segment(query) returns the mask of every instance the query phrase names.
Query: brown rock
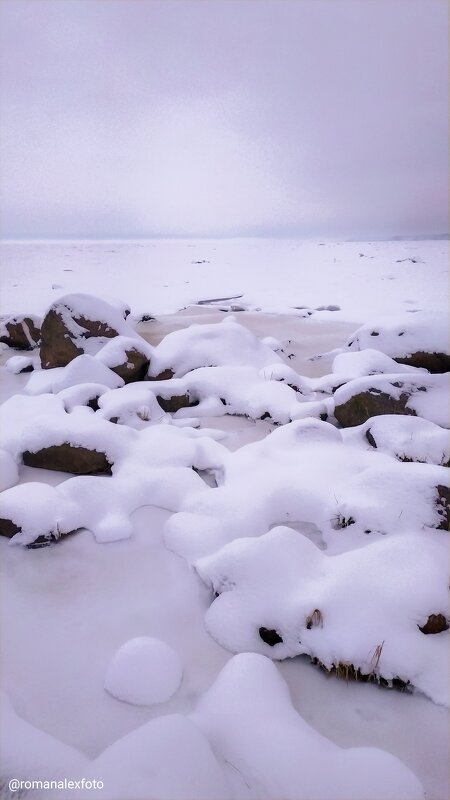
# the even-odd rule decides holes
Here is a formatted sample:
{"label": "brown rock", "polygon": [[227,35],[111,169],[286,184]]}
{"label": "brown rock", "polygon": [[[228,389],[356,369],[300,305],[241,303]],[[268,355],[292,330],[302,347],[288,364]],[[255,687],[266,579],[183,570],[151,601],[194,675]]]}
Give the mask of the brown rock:
{"label": "brown rock", "polygon": [[110,369],[123,379],[125,383],[144,380],[146,378],[150,362],[147,356],[141,352],[140,352],[138,348],[134,348],[125,350],[126,358],[127,360],[123,363]]}
{"label": "brown rock", "polygon": [[21,527],[17,525],[11,520],[3,518],[0,518],[0,535],[4,536],[8,538],[12,538],[16,534],[21,531]]}
{"label": "brown rock", "polygon": [[148,379],[149,380],[154,381],[165,380],[169,380],[174,377],[174,372],[170,369],[165,369],[165,370],[161,372],[161,373],[154,377],[150,376],[149,374]]}
{"label": "brown rock", "polygon": [[417,352],[408,356],[394,359],[396,362],[414,367],[426,368],[431,374],[450,372],[450,355],[443,353],[417,351]]}
{"label": "brown rock", "polygon": [[1,327],[0,342],[6,343],[10,347],[21,350],[30,350],[37,346],[41,336],[41,332],[36,320],[28,316],[22,317],[13,317],[3,321]]}
{"label": "brown rock", "polygon": [[446,618],[443,614],[439,613],[440,614],[431,614],[428,618],[424,626],[418,626],[420,631],[425,634],[437,634],[448,630],[449,626]]}
{"label": "brown rock", "polygon": [[27,466],[66,472],[79,475],[103,474],[110,475],[112,465],[104,453],[66,443],[43,448],[36,452],[25,451],[22,455],[23,463]]}
{"label": "brown rock", "polygon": [[[107,322],[88,320],[67,307],[57,304],[49,309],[41,325],[41,339],[40,352],[41,364],[43,369],[65,366],[77,356],[84,352],[83,341],[94,337],[102,337],[111,338],[118,335],[117,331],[109,326]],[[64,318],[67,313],[70,317],[70,330]]]}
{"label": "brown rock", "polygon": [[[343,427],[349,427],[361,425],[373,416],[385,414],[391,414],[416,415],[413,409],[406,407],[406,404],[410,396],[408,393],[402,393],[398,399],[388,394],[377,389],[370,389],[354,395],[344,403],[336,405],[334,413],[337,421]],[[373,445],[369,438],[369,442]]]}
{"label": "brown rock", "polygon": [[436,486],[438,511],[441,518],[441,522],[438,528],[445,530],[450,530],[450,490],[448,486],[440,485]]}
{"label": "brown rock", "polygon": [[163,397],[157,394],[157,400],[163,411],[173,413],[184,407],[194,407],[198,404],[198,400],[191,400],[190,395],[188,393],[181,395],[175,395],[167,397]]}

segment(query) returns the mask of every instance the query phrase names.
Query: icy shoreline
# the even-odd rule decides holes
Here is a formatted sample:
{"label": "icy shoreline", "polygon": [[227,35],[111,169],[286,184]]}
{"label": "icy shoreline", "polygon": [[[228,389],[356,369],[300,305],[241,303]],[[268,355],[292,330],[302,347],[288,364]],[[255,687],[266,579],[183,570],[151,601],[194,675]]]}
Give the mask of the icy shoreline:
{"label": "icy shoreline", "polygon": [[[190,713],[232,655],[209,638],[202,624],[211,596],[185,561],[165,548],[161,535],[170,512],[148,506],[133,513],[133,538],[100,548],[87,531],[68,538],[61,545],[31,552],[9,546],[3,538],[2,622],[4,686],[22,718],[92,758],[142,723],[168,713]],[[342,747],[376,746],[397,756],[424,782],[427,800],[443,800],[448,785],[445,757],[436,759],[448,737],[446,710],[427,701],[423,696],[388,692],[371,685],[339,681],[313,668],[305,655],[277,663],[278,670],[287,681],[295,709],[321,733]],[[184,679],[179,693],[161,708],[138,708],[119,703],[102,691],[104,671],[114,651],[125,641],[140,635],[161,637],[177,650],[184,664]],[[235,314],[236,321],[255,334],[292,342],[297,373],[316,379],[329,373],[334,356],[315,361],[307,360],[318,353],[342,347],[357,325],[337,319],[337,312],[330,312],[326,322],[317,315],[309,318],[244,311]],[[230,316],[225,312],[198,306],[139,325],[137,331],[153,346],[171,331],[196,324],[210,325]],[[273,427],[267,420],[253,421],[235,416],[203,417],[202,425],[224,431],[230,452],[266,436]],[[54,486],[68,479],[66,474],[21,467],[21,483],[38,480]],[[22,391],[29,375],[13,375],[2,368],[4,400],[11,393]],[[45,621],[51,615],[51,628],[36,628],[36,619]],[[3,363],[12,354],[9,350],[1,354]],[[27,668],[32,643],[32,668]],[[39,690],[43,685],[52,687],[50,692]],[[131,584],[123,580],[124,574],[132,577]]]}

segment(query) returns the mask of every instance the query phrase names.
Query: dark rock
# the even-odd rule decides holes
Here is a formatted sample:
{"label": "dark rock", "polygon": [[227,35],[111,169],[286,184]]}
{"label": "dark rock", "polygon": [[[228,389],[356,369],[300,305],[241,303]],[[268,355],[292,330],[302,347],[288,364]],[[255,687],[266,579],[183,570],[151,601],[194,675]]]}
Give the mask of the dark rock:
{"label": "dark rock", "polygon": [[439,613],[440,614],[431,614],[428,618],[426,622],[423,626],[418,626],[420,631],[425,634],[437,634],[448,630],[449,626],[446,618],[443,614]]}
{"label": "dark rock", "polygon": [[41,333],[40,329],[37,324],[37,320],[25,315],[24,317],[12,317],[2,321],[0,331],[1,329],[0,341],[15,349],[24,350],[30,350],[36,347],[40,341]]}
{"label": "dark rock", "polygon": [[88,401],[86,405],[92,409],[92,410],[97,411],[99,410],[99,406],[98,402],[100,395],[96,394],[95,396],[91,397]]}
{"label": "dark rock", "polygon": [[163,371],[156,376],[154,377],[149,375],[147,380],[156,381],[165,380],[169,380],[173,378],[175,373],[169,368]]}
{"label": "dark rock", "polygon": [[370,389],[365,391],[358,393],[349,398],[346,402],[336,406],[334,413],[336,419],[342,427],[349,427],[361,425],[371,417],[384,414],[388,414],[417,415],[413,409],[406,407],[410,394],[405,392],[397,399],[388,394],[377,389]]}
{"label": "dark rock", "polygon": [[[117,336],[118,332],[105,321],[97,320],[88,320],[64,303],[57,303],[47,311],[41,326],[41,339],[40,350],[41,364],[43,369],[65,366],[77,356],[84,352],[83,342],[88,339],[101,337],[110,338]],[[67,319],[71,321],[67,325]]]}
{"label": "dark rock", "polygon": [[111,368],[111,370],[124,380],[125,383],[144,380],[146,378],[150,362],[147,355],[143,354],[137,347],[125,350],[126,360],[124,363]]}
{"label": "dark rock", "polygon": [[53,309],[50,309],[44,319],[41,328],[41,338],[40,353],[41,365],[43,369],[65,366],[71,361],[79,355],[83,354],[83,348],[75,344],[71,336],[61,315]]}
{"label": "dark rock", "polygon": [[157,400],[163,411],[173,413],[182,408],[189,407],[194,407],[198,404],[199,400],[191,400],[191,396],[187,393],[182,395],[175,395],[167,397],[163,397],[157,394]]}
{"label": "dark rock", "polygon": [[443,353],[433,353],[421,351],[417,351],[417,352],[405,357],[397,358],[393,359],[398,363],[414,367],[426,368],[432,374],[443,373],[450,372],[450,355]]}
{"label": "dark rock", "polygon": [[20,532],[21,530],[20,526],[17,525],[11,520],[3,518],[0,518],[0,535],[4,536],[8,538],[12,538],[16,534]]}
{"label": "dark rock", "polygon": [[140,323],[152,321],[156,320],[155,319],[155,317],[154,317],[148,313],[143,313],[137,318],[137,322]]}
{"label": "dark rock", "polygon": [[110,475],[112,465],[104,453],[66,443],[43,448],[36,452],[25,451],[22,455],[23,463],[27,466],[59,471],[80,475],[86,475],[101,474]]}
{"label": "dark rock", "polygon": [[369,443],[373,448],[377,449],[377,444],[375,439],[372,433],[370,428],[368,428],[366,432],[366,438]]}
{"label": "dark rock", "polygon": [[450,530],[450,490],[449,486],[439,485],[436,487],[437,495],[438,514],[442,518],[438,528],[445,530]]}
{"label": "dark rock", "polygon": [[268,629],[264,627],[260,627],[259,632],[260,638],[267,644],[271,647],[279,643],[283,643],[283,640],[276,630],[272,629]]}

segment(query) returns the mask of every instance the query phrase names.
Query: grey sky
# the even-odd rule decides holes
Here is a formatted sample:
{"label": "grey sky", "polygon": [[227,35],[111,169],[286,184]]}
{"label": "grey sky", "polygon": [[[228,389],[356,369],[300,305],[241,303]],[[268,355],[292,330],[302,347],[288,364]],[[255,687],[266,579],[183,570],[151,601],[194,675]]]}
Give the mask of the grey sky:
{"label": "grey sky", "polygon": [[364,236],[442,232],[448,230],[448,109],[447,56],[448,10],[444,0],[1,0],[1,215],[3,236],[301,235]]}

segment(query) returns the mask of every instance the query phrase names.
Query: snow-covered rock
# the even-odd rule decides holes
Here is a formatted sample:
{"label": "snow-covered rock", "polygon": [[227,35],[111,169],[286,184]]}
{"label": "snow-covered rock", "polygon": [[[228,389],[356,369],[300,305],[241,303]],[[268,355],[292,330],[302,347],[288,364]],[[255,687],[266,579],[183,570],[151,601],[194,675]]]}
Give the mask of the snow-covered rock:
{"label": "snow-covered rock", "polygon": [[[217,596],[206,614],[206,627],[218,642],[234,652],[254,651],[279,659],[305,653],[317,659],[329,669],[347,665],[376,680],[391,681],[395,679],[411,684],[439,703],[450,703],[448,676],[448,632],[426,636],[420,629],[431,614],[449,615],[448,578],[445,540],[420,533],[406,537],[388,538],[337,556],[329,556],[289,527],[278,527],[258,538],[237,540],[216,553],[197,562],[195,568]],[[266,642],[270,631],[277,634],[276,644]]]}
{"label": "snow-covered rock", "polygon": [[63,367],[35,371],[30,377],[25,388],[25,392],[33,395],[47,393],[57,393],[67,388],[81,384],[90,383],[102,384],[111,389],[125,385],[123,379],[96,358],[86,354],[82,354],[76,357]]}
{"label": "snow-covered rock", "polygon": [[222,471],[218,473],[218,488],[186,499],[183,510],[166,521],[165,540],[169,548],[191,560],[210,553],[236,538],[260,535],[276,524],[314,525],[317,532],[316,541],[333,553],[370,543],[370,535],[407,535],[410,530],[441,527],[444,523],[442,499],[447,490],[449,475],[447,468],[426,464],[403,464],[390,456],[370,447],[351,447],[344,444],[341,432],[329,423],[309,419],[296,421],[275,430],[262,441],[244,446],[224,459]]}
{"label": "snow-covered rock", "polygon": [[368,444],[403,461],[413,461],[433,464],[450,467],[450,440],[449,431],[421,417],[398,415],[380,415],[372,418],[362,425],[356,428],[348,428],[341,431],[345,442],[350,443]]}
{"label": "snow-covered rock", "polygon": [[11,317],[2,317],[0,320],[0,342],[8,345],[9,347],[21,350],[30,350],[36,348],[39,342],[41,334],[40,327],[40,319],[33,315],[20,315]]}
{"label": "snow-covered rock", "polygon": [[396,317],[391,321],[384,321],[380,323],[369,323],[358,328],[349,340],[347,346],[354,350],[362,350],[369,348],[379,350],[399,362],[412,366],[425,368],[434,373],[450,371],[450,331],[448,314],[438,312],[434,313],[417,312],[400,317]]}
{"label": "snow-covered rock", "polygon": [[128,306],[115,307],[105,301],[87,294],[70,294],[60,298],[51,305],[44,316],[41,327],[40,356],[43,369],[65,366],[78,355],[87,352],[92,355],[110,338],[121,335],[141,341],[141,338],[126,321],[125,317],[129,311]]}
{"label": "snow-covered rock", "polygon": [[450,427],[448,409],[450,405],[450,373],[442,375],[432,375],[425,373],[404,374],[402,373],[373,376],[354,379],[337,389],[334,395],[335,415],[338,422],[344,427],[360,425],[370,418],[382,414],[394,414],[417,415],[446,428]]}
{"label": "snow-covered rock", "polygon": [[260,369],[271,364],[275,364],[281,360],[271,347],[264,343],[245,327],[235,322],[233,318],[227,318],[223,322],[203,325],[191,325],[187,328],[174,331],[168,334],[153,351],[149,374],[152,379],[170,370],[174,377],[181,377],[198,367],[247,365]]}
{"label": "snow-covered rock", "polygon": [[5,366],[8,371],[13,374],[19,374],[28,372],[32,372],[37,366],[37,360],[35,356],[13,356],[6,361]]}
{"label": "snow-covered rock", "polygon": [[117,336],[107,342],[96,354],[96,358],[122,378],[125,383],[142,380],[146,377],[149,367],[152,349],[143,338],[138,343],[136,338],[132,338],[123,336]]}

